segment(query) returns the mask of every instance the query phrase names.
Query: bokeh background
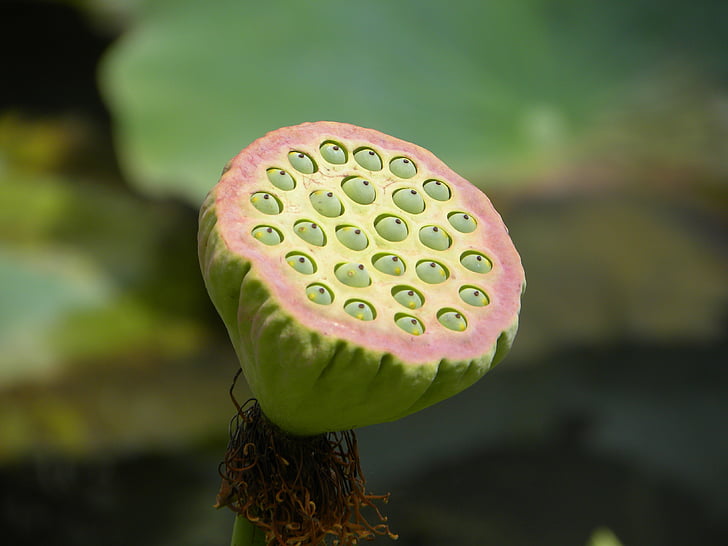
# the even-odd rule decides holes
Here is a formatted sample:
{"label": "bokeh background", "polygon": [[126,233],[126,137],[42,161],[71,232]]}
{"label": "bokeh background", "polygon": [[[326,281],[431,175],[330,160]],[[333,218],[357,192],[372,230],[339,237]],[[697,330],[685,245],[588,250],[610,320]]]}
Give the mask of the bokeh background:
{"label": "bokeh background", "polygon": [[228,543],[232,515],[212,509],[232,406],[226,392],[238,364],[202,285],[196,260],[196,211],[226,161],[259,135],[281,126],[325,118],[372,127],[426,147],[484,190],[499,208],[523,257],[529,282],[523,305],[521,332],[507,361],[467,392],[407,419],[359,430],[360,447],[371,490],[394,493],[388,511],[400,545],[584,546],[596,528],[609,527],[624,546],[715,544],[728,542],[728,399],[726,206],[728,202],[728,3],[718,1],[430,0],[315,1],[69,0],[49,2],[3,2],[0,9],[0,534],[3,544],[207,545]]}

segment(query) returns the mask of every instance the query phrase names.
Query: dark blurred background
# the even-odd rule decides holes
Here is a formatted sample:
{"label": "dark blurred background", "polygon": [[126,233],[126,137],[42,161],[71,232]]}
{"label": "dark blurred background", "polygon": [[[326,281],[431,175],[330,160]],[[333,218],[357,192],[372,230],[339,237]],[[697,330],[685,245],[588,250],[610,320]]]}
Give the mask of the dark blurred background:
{"label": "dark blurred background", "polygon": [[0,529],[3,544],[192,546],[229,543],[232,514],[212,509],[232,405],[226,392],[238,363],[201,282],[196,257],[196,211],[228,158],[269,129],[325,118],[372,127],[425,146],[484,190],[502,214],[524,259],[529,285],[523,303],[521,331],[509,358],[472,389],[399,422],[359,430],[364,469],[373,491],[394,493],[387,513],[401,545],[583,546],[598,528],[609,528],[622,546],[728,543],[728,404],[726,207],[728,199],[728,3],[708,0],[583,2],[570,0],[303,2],[66,0],[51,2],[2,2],[0,10]]}

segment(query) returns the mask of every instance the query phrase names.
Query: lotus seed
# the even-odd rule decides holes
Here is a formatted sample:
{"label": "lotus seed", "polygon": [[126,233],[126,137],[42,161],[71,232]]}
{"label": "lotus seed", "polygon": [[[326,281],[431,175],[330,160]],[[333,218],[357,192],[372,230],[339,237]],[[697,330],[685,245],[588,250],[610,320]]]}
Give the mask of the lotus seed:
{"label": "lotus seed", "polygon": [[361,288],[369,286],[372,283],[368,273],[363,264],[349,263],[344,263],[336,267],[335,274],[339,281],[348,286]]}
{"label": "lotus seed", "polygon": [[423,188],[430,197],[439,201],[446,201],[450,199],[451,193],[449,187],[444,183],[438,180],[431,179],[426,181],[423,186]]}
{"label": "lotus seed", "polygon": [[385,239],[392,242],[398,242],[404,240],[408,234],[408,229],[406,223],[401,219],[395,216],[383,216],[375,220],[374,228],[380,236]]}
{"label": "lotus seed", "polygon": [[273,168],[269,168],[267,171],[267,176],[270,182],[279,189],[287,191],[295,188],[295,180],[285,170]]}
{"label": "lotus seed", "polygon": [[447,328],[454,331],[464,331],[467,327],[467,323],[465,317],[460,313],[451,309],[440,310],[437,316],[440,323]]}
{"label": "lotus seed", "polygon": [[424,331],[423,325],[419,320],[414,317],[407,315],[395,315],[395,322],[400,328],[406,332],[416,336],[421,335]]}
{"label": "lotus seed", "polygon": [[308,257],[302,254],[298,253],[292,253],[286,256],[287,263],[294,269],[300,273],[305,274],[312,274],[316,271],[316,267],[314,262]]}
{"label": "lotus seed", "polygon": [[302,152],[296,151],[291,151],[288,155],[289,161],[294,168],[300,172],[306,174],[313,174],[316,170],[316,166],[311,157]]}
{"label": "lotus seed", "polygon": [[418,191],[414,189],[409,189],[404,188],[394,191],[393,198],[394,203],[400,208],[405,211],[414,214],[418,214],[424,211],[425,207],[425,203],[422,197]]}
{"label": "lotus seed", "polygon": [[451,238],[443,229],[436,226],[425,226],[419,230],[419,239],[424,245],[434,250],[445,250],[451,246]]}
{"label": "lotus seed", "polygon": [[457,230],[463,233],[470,233],[475,230],[476,226],[476,222],[474,218],[470,215],[466,213],[460,212],[456,212],[448,215],[448,219],[451,225]]}
{"label": "lotus seed", "polygon": [[332,164],[345,164],[347,159],[346,153],[342,146],[333,142],[324,142],[320,148],[320,152],[323,158],[328,162]]}
{"label": "lotus seed", "polygon": [[348,314],[357,319],[365,321],[370,321],[374,319],[376,315],[373,307],[368,303],[358,300],[351,300],[346,303],[344,309]]}
{"label": "lotus seed", "polygon": [[392,173],[401,178],[407,179],[412,177],[416,174],[417,170],[415,165],[410,159],[402,157],[393,159],[390,163],[390,169]]}
{"label": "lotus seed", "polygon": [[333,192],[322,190],[317,190],[309,195],[310,202],[316,211],[326,217],[333,217],[340,216],[343,212],[343,207],[338,197],[333,194]]}
{"label": "lotus seed", "polygon": [[367,148],[361,148],[354,153],[354,157],[357,163],[364,168],[371,171],[379,171],[382,167],[382,162],[380,157],[374,150]]}
{"label": "lotus seed", "polygon": [[398,256],[390,254],[382,254],[384,255],[374,256],[373,263],[376,269],[383,273],[390,275],[399,276],[403,274],[405,270],[405,266],[401,259]]}
{"label": "lotus seed", "polygon": [[320,305],[328,305],[332,303],[333,299],[333,294],[326,286],[317,283],[309,285],[306,289],[306,293],[309,300]]}
{"label": "lotus seed", "polygon": [[253,229],[252,234],[256,239],[264,244],[269,245],[277,245],[282,241],[283,237],[279,231],[269,226],[258,226]]}
{"label": "lotus seed", "polygon": [[342,183],[342,188],[348,197],[357,203],[367,205],[365,204],[370,204],[376,199],[376,192],[373,186],[369,181],[357,177],[353,177],[344,180]]}
{"label": "lotus seed", "polygon": [[269,193],[261,192],[256,192],[251,196],[250,201],[257,210],[265,214],[272,215],[278,214],[282,211],[282,206],[278,199]]}
{"label": "lotus seed", "polygon": [[492,268],[492,264],[490,260],[482,254],[475,252],[466,252],[461,255],[460,261],[463,266],[469,270],[478,273],[488,273]]}
{"label": "lotus seed", "polygon": [[489,299],[483,290],[470,286],[465,286],[460,289],[459,294],[462,300],[470,305],[480,307],[488,305]]}
{"label": "lotus seed", "polygon": [[395,287],[392,292],[392,294],[395,300],[402,305],[410,309],[416,309],[422,307],[424,300],[421,294],[410,287]]}
{"label": "lotus seed", "polygon": [[324,246],[326,242],[325,232],[315,223],[309,221],[303,220],[295,223],[294,228],[295,233],[305,241],[316,246]]}
{"label": "lotus seed", "polygon": [[416,272],[419,278],[423,281],[430,284],[437,284],[445,281],[448,277],[448,271],[440,264],[433,261],[420,261],[416,267]]}
{"label": "lotus seed", "polygon": [[343,245],[352,250],[356,250],[357,251],[362,250],[368,246],[368,238],[362,231],[362,230],[353,226],[340,226],[336,228],[336,235],[338,239]]}

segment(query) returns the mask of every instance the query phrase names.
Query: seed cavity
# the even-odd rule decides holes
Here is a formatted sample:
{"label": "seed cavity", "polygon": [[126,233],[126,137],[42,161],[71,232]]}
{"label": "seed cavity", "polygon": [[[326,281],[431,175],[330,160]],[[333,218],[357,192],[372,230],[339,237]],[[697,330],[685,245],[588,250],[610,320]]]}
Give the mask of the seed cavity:
{"label": "seed cavity", "polygon": [[307,298],[314,303],[322,305],[328,305],[332,303],[334,298],[333,293],[328,287],[320,283],[315,283],[307,286],[306,291]]}
{"label": "seed cavity", "polygon": [[347,160],[347,156],[345,148],[339,143],[332,141],[325,141],[320,147],[320,152],[322,156],[328,163],[335,164],[344,164]]}
{"label": "seed cavity", "polygon": [[418,262],[415,269],[418,277],[424,282],[431,284],[438,284],[444,282],[449,276],[448,270],[441,264],[435,261],[427,260],[423,260]]}
{"label": "seed cavity", "polygon": [[416,166],[411,159],[404,157],[398,157],[390,161],[390,171],[398,177],[406,179],[413,177],[417,172]]}
{"label": "seed cavity", "polygon": [[286,260],[289,266],[298,272],[307,275],[315,273],[317,268],[315,262],[308,256],[299,252],[293,252],[286,255]]}
{"label": "seed cavity", "polygon": [[366,269],[362,263],[346,263],[338,264],[335,268],[335,274],[338,280],[347,286],[361,288],[369,286],[371,283],[371,279]]}
{"label": "seed cavity", "polygon": [[393,254],[377,254],[372,259],[374,267],[381,272],[388,275],[399,276],[404,274],[406,267],[404,263],[400,257]]}
{"label": "seed cavity", "polygon": [[433,179],[425,181],[423,188],[428,195],[432,198],[439,201],[446,201],[450,199],[451,195],[451,191],[448,185],[441,181]]}
{"label": "seed cavity", "polygon": [[474,251],[467,251],[462,254],[460,258],[461,264],[467,269],[473,272],[484,274],[492,270],[492,262],[482,253]]}
{"label": "seed cavity", "polygon": [[323,189],[312,192],[309,196],[310,202],[315,210],[322,215],[328,217],[335,217],[340,216],[343,212],[343,206],[339,198],[332,192],[324,189]]}
{"label": "seed cavity", "polygon": [[294,225],[294,231],[300,238],[309,243],[316,246],[324,246],[326,243],[326,237],[322,228],[317,224],[308,220],[299,220]]}
{"label": "seed cavity", "polygon": [[342,183],[342,188],[346,195],[354,202],[365,205],[370,204],[376,199],[376,190],[371,182],[358,177],[348,177]]}
{"label": "seed cavity", "polygon": [[448,249],[451,245],[452,241],[451,238],[443,228],[433,225],[429,225],[420,229],[419,234],[419,238],[422,243],[429,248],[440,251]]}
{"label": "seed cavity", "polygon": [[482,289],[475,286],[462,286],[459,291],[459,295],[464,302],[472,306],[481,307],[488,305],[490,301],[486,293]]}
{"label": "seed cavity", "polygon": [[444,327],[457,332],[465,331],[467,327],[467,322],[465,316],[460,312],[454,309],[446,308],[438,311],[437,316],[438,320]]}
{"label": "seed cavity", "polygon": [[413,316],[401,313],[397,313],[395,316],[395,323],[404,331],[412,335],[418,336],[424,333],[424,326],[420,320]]}
{"label": "seed cavity", "polygon": [[296,184],[292,176],[286,170],[275,168],[269,168],[266,172],[269,180],[273,185],[282,190],[287,191],[294,189]]}
{"label": "seed cavity", "polygon": [[365,249],[369,243],[367,235],[359,227],[348,225],[342,225],[336,227],[336,234],[337,238],[343,245],[352,250],[359,251]]}
{"label": "seed cavity", "polygon": [[271,226],[262,225],[254,227],[251,233],[254,238],[264,244],[271,246],[281,243],[283,239],[281,232]]}
{"label": "seed cavity", "polygon": [[250,201],[253,206],[259,211],[265,214],[272,215],[280,214],[283,209],[282,203],[278,199],[277,197],[272,194],[265,192],[257,192],[251,195]]}
{"label": "seed cavity", "polygon": [[305,174],[311,174],[316,172],[317,168],[315,163],[309,155],[303,152],[297,151],[291,151],[288,155],[289,163],[298,171]]}
{"label": "seed cavity", "polygon": [[401,209],[412,214],[418,214],[424,211],[425,207],[425,202],[420,193],[416,189],[410,188],[403,188],[395,191],[392,198],[395,204]]}
{"label": "seed cavity", "polygon": [[423,295],[417,290],[409,286],[401,285],[393,288],[391,292],[393,297],[397,302],[405,307],[413,310],[422,307],[425,300]]}
{"label": "seed cavity", "polygon": [[377,218],[374,223],[375,229],[380,236],[385,239],[392,242],[399,242],[405,239],[408,234],[408,228],[406,222],[402,219],[396,216],[390,215],[382,215]]}
{"label": "seed cavity", "polygon": [[448,220],[453,227],[458,231],[464,233],[470,233],[476,229],[477,223],[472,215],[464,212],[453,212],[448,215]]}
{"label": "seed cavity", "polygon": [[359,165],[368,170],[373,171],[378,171],[382,169],[382,162],[380,156],[375,151],[370,148],[360,148],[354,152],[354,158]]}
{"label": "seed cavity", "polygon": [[366,321],[370,321],[376,319],[376,311],[372,305],[362,300],[350,300],[345,303],[344,310],[351,316],[359,320]]}

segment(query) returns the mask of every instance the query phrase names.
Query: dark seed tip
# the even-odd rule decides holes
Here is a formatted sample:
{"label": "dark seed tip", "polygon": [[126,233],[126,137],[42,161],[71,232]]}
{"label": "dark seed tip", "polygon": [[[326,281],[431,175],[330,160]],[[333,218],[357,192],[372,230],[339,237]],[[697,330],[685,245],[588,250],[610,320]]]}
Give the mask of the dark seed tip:
{"label": "dark seed tip", "polygon": [[358,267],[358,269],[363,270],[364,268],[365,267],[361,264],[359,264]]}
{"label": "dark seed tip", "polygon": [[328,196],[326,197],[332,197],[333,195],[333,193],[332,192],[328,192],[326,195]]}
{"label": "dark seed tip", "polygon": [[414,292],[410,290],[411,291],[409,291],[406,293],[410,296],[413,296],[414,294]]}

